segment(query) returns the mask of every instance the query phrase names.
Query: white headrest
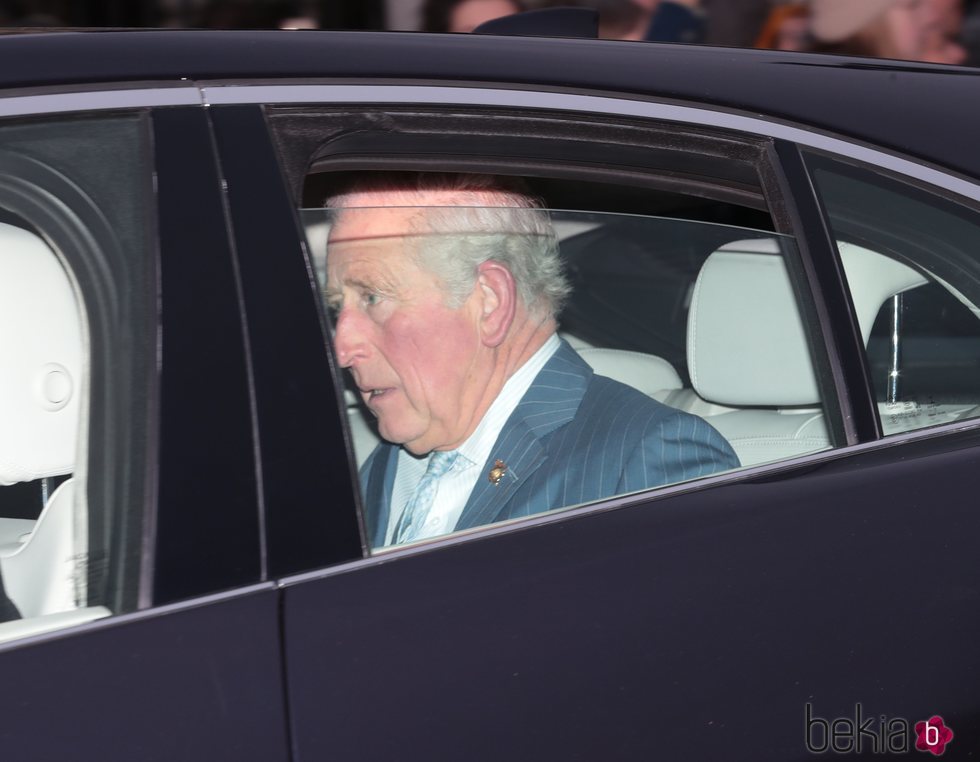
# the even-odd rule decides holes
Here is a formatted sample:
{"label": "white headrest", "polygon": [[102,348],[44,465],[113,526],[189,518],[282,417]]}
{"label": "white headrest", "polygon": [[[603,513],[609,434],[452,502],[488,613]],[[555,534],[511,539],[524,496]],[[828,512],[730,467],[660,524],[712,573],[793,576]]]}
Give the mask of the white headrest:
{"label": "white headrest", "polygon": [[[803,323],[784,262],[775,238],[728,243],[710,256],[702,268],[695,287],[688,324],[688,360],[693,386],[703,398],[727,405],[793,406],[819,404],[820,398]],[[926,282],[923,277],[905,265],[853,244],[838,244],[865,344],[882,303],[891,296]]]}
{"label": "white headrest", "polygon": [[609,377],[635,388],[649,396],[654,396],[656,392],[682,388],[683,384],[679,375],[669,362],[657,356],[633,351],[604,348],[591,347],[577,349],[580,356],[600,375]]}
{"label": "white headrest", "polygon": [[904,264],[854,244],[839,241],[838,246],[865,346],[867,346],[875,319],[885,301],[895,295],[927,283],[927,278]]}
{"label": "white headrest", "polygon": [[82,350],[82,324],[80,310],[69,278],[54,252],[34,233],[0,222],[0,423],[0,484],[8,484],[72,472],[79,421]]}

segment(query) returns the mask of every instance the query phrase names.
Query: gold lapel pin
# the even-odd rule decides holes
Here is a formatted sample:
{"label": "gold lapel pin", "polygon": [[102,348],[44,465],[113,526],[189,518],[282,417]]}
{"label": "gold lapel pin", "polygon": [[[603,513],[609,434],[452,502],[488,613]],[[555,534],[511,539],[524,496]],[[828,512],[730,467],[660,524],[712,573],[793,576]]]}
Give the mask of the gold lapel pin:
{"label": "gold lapel pin", "polygon": [[488,479],[494,486],[498,486],[503,476],[507,469],[507,465],[501,460],[497,459],[495,462],[494,467],[489,470]]}

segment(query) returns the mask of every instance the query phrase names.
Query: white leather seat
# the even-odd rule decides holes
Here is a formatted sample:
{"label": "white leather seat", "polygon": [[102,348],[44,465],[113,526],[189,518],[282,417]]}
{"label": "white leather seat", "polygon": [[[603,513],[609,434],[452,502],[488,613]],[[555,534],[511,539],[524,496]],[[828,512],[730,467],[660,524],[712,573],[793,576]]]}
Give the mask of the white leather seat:
{"label": "white leather seat", "polygon": [[[34,233],[0,222],[0,422],[0,486],[71,473],[75,466],[83,387],[83,318],[69,277],[51,249]],[[76,541],[84,548],[85,521],[77,521],[74,482],[70,478],[54,491],[29,534],[24,535],[24,522],[18,522],[19,541],[0,550],[0,568],[6,593],[26,619],[75,608]]]}
{"label": "white leather seat", "polygon": [[[785,264],[775,238],[732,242],[712,254],[703,265],[694,290],[688,324],[688,358],[693,388],[701,398],[739,410],[706,417],[731,444],[745,466],[826,448],[831,445],[803,323]],[[924,277],[901,263],[855,245],[840,242],[839,246],[863,338],[866,344],[877,312],[888,297],[927,282]]]}
{"label": "white leather seat", "polygon": [[606,376],[630,386],[662,402],[668,399],[672,392],[683,388],[683,383],[679,375],[669,362],[657,356],[634,351],[594,347],[577,348],[578,353],[593,369],[599,375]]}

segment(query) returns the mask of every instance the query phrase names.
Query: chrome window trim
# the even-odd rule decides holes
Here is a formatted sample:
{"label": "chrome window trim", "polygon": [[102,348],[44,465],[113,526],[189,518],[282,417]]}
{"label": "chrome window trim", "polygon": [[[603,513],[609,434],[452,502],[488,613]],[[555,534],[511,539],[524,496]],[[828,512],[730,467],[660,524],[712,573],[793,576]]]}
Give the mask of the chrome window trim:
{"label": "chrome window trim", "polygon": [[980,202],[980,186],[970,181],[884,151],[778,121],[743,115],[730,111],[614,96],[588,95],[548,91],[458,86],[342,84],[265,84],[261,85],[201,83],[204,105],[245,104],[308,104],[312,103],[391,104],[512,107],[594,113],[605,115],[634,117],[714,127],[787,141],[846,157],[904,175]]}
{"label": "chrome window trim", "polygon": [[381,104],[388,103],[432,105],[516,107],[539,110],[553,110],[633,117],[714,127],[787,141],[880,167],[980,202],[980,186],[971,181],[885,151],[774,120],[744,115],[730,111],[623,97],[483,87],[416,85],[306,84],[246,84],[196,83],[186,80],[166,86],[105,88],[94,90],[75,90],[0,97],[0,117],[153,107],[240,104],[299,104],[322,103]]}
{"label": "chrome window trim", "polygon": [[129,89],[76,90],[26,95],[15,95],[0,97],[0,117],[21,116],[76,112],[168,106],[202,106],[202,92],[189,81],[182,85],[178,84],[166,87],[140,87]]}

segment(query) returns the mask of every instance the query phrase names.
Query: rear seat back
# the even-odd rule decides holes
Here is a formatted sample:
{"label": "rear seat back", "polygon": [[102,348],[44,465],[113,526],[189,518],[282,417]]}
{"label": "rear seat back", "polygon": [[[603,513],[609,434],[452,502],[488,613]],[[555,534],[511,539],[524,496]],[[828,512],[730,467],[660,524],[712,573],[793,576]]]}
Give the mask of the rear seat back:
{"label": "rear seat back", "polygon": [[594,347],[578,348],[578,353],[593,369],[598,375],[607,376],[637,389],[647,395],[662,402],[666,402],[673,392],[683,389],[683,382],[677,372],[669,362],[657,356],[634,351]]}
{"label": "rear seat back", "polygon": [[[38,236],[21,228],[0,222],[0,422],[0,484],[11,484],[71,473],[75,466],[77,441],[79,436],[83,361],[83,319],[69,277],[56,256]],[[84,530],[84,522],[76,522],[73,480],[69,479],[54,492],[29,535],[15,545],[0,550],[0,569],[7,594],[24,617],[33,617],[74,608],[76,559],[76,534]]]}
{"label": "rear seat back", "polygon": [[[688,358],[693,387],[698,395],[711,402],[739,409],[706,418],[732,445],[744,466],[775,460],[829,447],[831,442],[821,404],[817,378],[809,350],[807,335],[785,263],[775,238],[732,242],[712,254],[703,266],[695,286],[688,323]],[[858,246],[841,242],[840,250],[865,343],[880,306],[892,295],[924,283],[925,279],[911,268]]]}

